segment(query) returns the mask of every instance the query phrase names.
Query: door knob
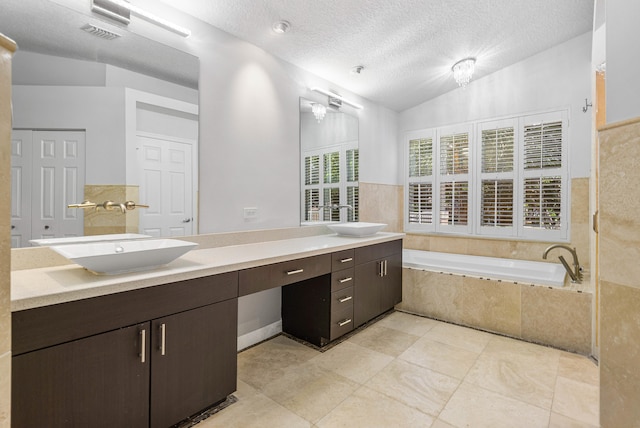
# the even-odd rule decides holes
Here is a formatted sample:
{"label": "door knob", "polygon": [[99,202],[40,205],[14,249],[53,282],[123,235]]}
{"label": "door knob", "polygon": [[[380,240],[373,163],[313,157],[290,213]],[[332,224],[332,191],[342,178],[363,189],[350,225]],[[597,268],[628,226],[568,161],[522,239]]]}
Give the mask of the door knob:
{"label": "door knob", "polygon": [[45,225],[44,228],[46,230],[50,229],[50,226],[49,225]]}
{"label": "door knob", "polygon": [[186,218],[188,219],[185,219],[181,222],[185,223],[189,223],[191,220],[191,218]]}
{"label": "door knob", "polygon": [[11,225],[11,228],[12,230],[15,229],[16,226],[15,225]]}

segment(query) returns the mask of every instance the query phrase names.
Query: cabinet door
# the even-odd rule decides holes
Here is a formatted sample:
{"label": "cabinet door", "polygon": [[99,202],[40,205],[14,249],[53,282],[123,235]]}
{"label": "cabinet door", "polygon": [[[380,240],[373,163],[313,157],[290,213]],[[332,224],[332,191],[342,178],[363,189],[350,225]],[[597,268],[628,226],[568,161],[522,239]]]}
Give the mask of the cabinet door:
{"label": "cabinet door", "polygon": [[355,273],[354,296],[354,328],[359,326],[370,320],[380,314],[380,294],[382,277],[381,274],[381,261],[377,260],[355,266]]}
{"label": "cabinet door", "polygon": [[236,390],[237,324],[237,299],[232,299],[158,319],[152,322],[151,416],[151,427],[168,427],[224,399]]}
{"label": "cabinet door", "polygon": [[[149,379],[149,322],[113,331],[24,354],[12,358],[12,424],[13,428],[52,427],[148,427]],[[144,361],[142,361],[142,349],[144,349]]]}
{"label": "cabinet door", "polygon": [[383,270],[384,275],[382,281],[380,294],[381,312],[384,312],[394,307],[394,306],[402,301],[402,254],[398,253],[388,257],[382,262],[387,264]]}

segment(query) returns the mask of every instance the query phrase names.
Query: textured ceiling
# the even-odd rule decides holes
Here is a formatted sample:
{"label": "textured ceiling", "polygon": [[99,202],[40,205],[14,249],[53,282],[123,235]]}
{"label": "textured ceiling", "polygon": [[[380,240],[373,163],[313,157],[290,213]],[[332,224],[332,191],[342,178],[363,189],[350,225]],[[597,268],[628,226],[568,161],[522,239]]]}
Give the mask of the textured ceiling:
{"label": "textured ceiling", "polygon": [[[242,39],[249,41],[278,57],[369,99],[397,111],[407,109],[455,88],[450,69],[455,62],[466,57],[477,57],[475,80],[591,30],[593,23],[593,0],[325,0],[319,1],[283,0],[162,0],[174,7]],[[272,23],[281,19],[289,21],[293,27],[286,35],[278,35],[271,31]],[[366,67],[360,76],[348,72],[356,64]]]}
{"label": "textured ceiling", "polygon": [[[282,59],[353,92],[396,111],[402,111],[456,88],[450,69],[457,60],[471,56],[477,58],[475,80],[591,30],[593,18],[593,0],[238,0],[129,0],[135,4],[143,4],[144,8],[169,19],[184,12],[249,42]],[[90,0],[0,0],[0,31],[17,41],[20,49],[79,58],[88,58],[130,68],[193,87],[197,86],[197,61],[176,49],[152,42],[148,38],[163,40],[167,32],[136,20],[126,30],[90,12]],[[123,38],[107,43],[77,29],[87,22],[96,23],[122,34]],[[279,19],[288,20],[293,26],[286,35],[278,35],[271,30],[272,24]],[[171,46],[190,51],[189,40],[171,35]],[[357,64],[366,67],[359,76],[348,72]],[[196,64],[192,67],[183,67],[185,63]]]}

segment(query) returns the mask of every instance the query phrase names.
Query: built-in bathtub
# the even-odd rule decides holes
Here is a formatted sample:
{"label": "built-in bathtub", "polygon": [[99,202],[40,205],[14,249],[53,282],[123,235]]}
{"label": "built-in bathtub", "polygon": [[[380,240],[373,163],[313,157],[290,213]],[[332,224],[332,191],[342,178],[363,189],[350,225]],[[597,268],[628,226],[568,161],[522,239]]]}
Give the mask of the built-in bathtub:
{"label": "built-in bathtub", "polygon": [[587,355],[591,355],[592,331],[592,295],[587,277],[582,285],[565,281],[566,272],[561,264],[414,250],[403,250],[403,291],[402,302],[396,306],[398,310],[559,348]]}
{"label": "built-in bathtub", "polygon": [[561,264],[480,256],[405,249],[403,253],[403,267],[408,268],[424,270],[441,273],[449,273],[470,276],[485,279],[508,281],[525,284],[543,285],[555,287],[564,287],[566,271]]}

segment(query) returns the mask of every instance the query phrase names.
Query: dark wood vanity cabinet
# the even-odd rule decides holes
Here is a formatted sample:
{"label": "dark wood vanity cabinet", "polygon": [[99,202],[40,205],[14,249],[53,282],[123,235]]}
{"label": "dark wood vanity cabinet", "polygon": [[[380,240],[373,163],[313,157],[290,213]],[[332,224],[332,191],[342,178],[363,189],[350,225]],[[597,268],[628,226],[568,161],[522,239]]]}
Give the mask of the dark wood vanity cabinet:
{"label": "dark wood vanity cabinet", "polygon": [[390,309],[402,300],[402,240],[383,243],[332,253],[331,273],[282,287],[282,313],[283,331],[294,336],[321,347]]}
{"label": "dark wood vanity cabinet", "polygon": [[402,300],[402,240],[397,240],[355,249],[354,317],[354,327],[358,327],[368,321],[392,308]]}
{"label": "dark wood vanity cabinet", "polygon": [[12,427],[168,427],[224,399],[236,390],[237,326],[237,272],[197,279],[13,313],[14,356],[12,360]]}

